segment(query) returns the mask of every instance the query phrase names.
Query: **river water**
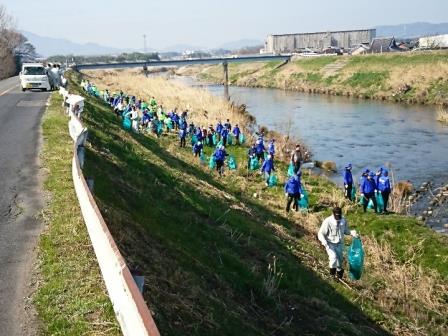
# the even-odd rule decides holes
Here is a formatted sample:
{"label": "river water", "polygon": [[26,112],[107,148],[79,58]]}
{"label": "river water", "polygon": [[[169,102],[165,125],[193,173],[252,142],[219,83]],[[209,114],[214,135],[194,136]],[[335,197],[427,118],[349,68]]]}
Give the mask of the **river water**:
{"label": "river water", "polygon": [[[386,164],[392,167],[396,181],[409,180],[418,188],[422,182],[431,181],[434,189],[448,182],[448,127],[436,121],[436,110],[432,107],[416,105],[411,106],[352,98],[323,95],[317,95],[274,89],[235,87],[229,87],[231,101],[241,104],[246,104],[248,112],[256,117],[258,124],[283,133],[290,127],[290,134],[304,141],[309,147],[315,160],[336,162],[339,172],[348,163],[352,163],[354,176],[358,176],[363,168],[375,169]],[[181,81],[190,85],[206,87],[213,94],[222,96],[224,91],[223,86],[217,85],[203,85],[190,78],[181,77]],[[342,184],[341,173],[329,176],[335,183]],[[440,230],[443,224],[438,219]]]}

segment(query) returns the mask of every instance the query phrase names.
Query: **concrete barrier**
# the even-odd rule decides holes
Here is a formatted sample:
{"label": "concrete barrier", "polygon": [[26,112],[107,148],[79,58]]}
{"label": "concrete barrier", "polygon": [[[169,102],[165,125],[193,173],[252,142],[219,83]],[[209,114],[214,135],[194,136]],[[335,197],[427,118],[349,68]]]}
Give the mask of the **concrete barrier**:
{"label": "concrete barrier", "polygon": [[84,178],[78,156],[78,147],[82,147],[87,136],[87,131],[78,117],[72,114],[69,124],[69,130],[74,143],[72,167],[73,182],[82,213],[103,278],[118,321],[124,336],[160,336],[159,332],[146,303],[125,262],[100,212]]}

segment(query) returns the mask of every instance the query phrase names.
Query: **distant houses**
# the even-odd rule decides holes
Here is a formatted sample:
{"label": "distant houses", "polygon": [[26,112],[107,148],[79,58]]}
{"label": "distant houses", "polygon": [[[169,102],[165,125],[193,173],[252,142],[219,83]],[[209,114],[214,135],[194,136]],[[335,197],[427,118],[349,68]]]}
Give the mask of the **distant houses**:
{"label": "distant houses", "polygon": [[399,52],[421,49],[435,49],[448,48],[448,34],[418,38],[396,39],[394,36],[390,37],[376,37],[376,29],[366,29],[362,30],[342,31],[328,32],[308,33],[269,35],[265,42],[265,46],[259,53],[278,54],[284,53],[291,54],[295,54],[307,56],[318,56],[324,54],[341,54],[345,53],[354,55]]}

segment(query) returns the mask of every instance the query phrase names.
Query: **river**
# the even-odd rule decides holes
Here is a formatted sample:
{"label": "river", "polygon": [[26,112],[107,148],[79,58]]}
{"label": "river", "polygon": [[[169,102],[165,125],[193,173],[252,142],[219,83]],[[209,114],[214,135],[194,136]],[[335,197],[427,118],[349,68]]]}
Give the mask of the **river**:
{"label": "river", "polygon": [[[314,160],[323,160],[335,161],[339,170],[343,170],[344,164],[353,163],[353,174],[358,176],[363,168],[377,169],[386,164],[392,167],[396,180],[409,180],[418,188],[422,182],[431,181],[433,190],[448,183],[448,126],[444,125],[436,120],[436,110],[432,107],[417,105],[406,105],[333,96],[311,94],[273,89],[237,87],[229,87],[231,101],[247,105],[247,111],[257,118],[257,123],[283,133],[290,127],[291,135],[303,140],[311,150]],[[183,82],[195,86],[203,86],[213,94],[222,96],[224,91],[223,86],[201,84],[188,77],[177,78]],[[440,216],[431,219],[428,224],[436,227],[437,231],[446,232],[445,220],[448,224],[448,213],[446,205]],[[336,183],[341,183],[341,175],[339,173],[329,177]],[[415,213],[427,207],[427,202],[422,202]],[[428,202],[432,195],[427,195]]]}

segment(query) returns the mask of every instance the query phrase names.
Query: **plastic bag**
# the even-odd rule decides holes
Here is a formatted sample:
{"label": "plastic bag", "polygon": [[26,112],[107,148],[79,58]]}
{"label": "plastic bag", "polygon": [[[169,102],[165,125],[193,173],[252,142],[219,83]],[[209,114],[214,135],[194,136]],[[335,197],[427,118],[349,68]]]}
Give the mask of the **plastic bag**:
{"label": "plastic bag", "polygon": [[209,167],[210,169],[214,169],[216,166],[215,157],[212,155],[209,160]]}
{"label": "plastic bag", "polygon": [[349,271],[349,275],[352,280],[360,280],[363,268],[364,258],[364,252],[361,240],[360,238],[353,238],[351,246],[348,249],[347,256],[348,254]]}
{"label": "plastic bag", "polygon": [[289,165],[287,173],[288,177],[290,177],[294,175],[294,167],[292,163],[289,164],[291,165]]}
{"label": "plastic bag", "polygon": [[304,196],[300,198],[300,200],[298,202],[299,208],[304,210],[308,209],[309,203],[308,194],[305,188],[302,187],[302,193]]}
{"label": "plastic bag", "polygon": [[239,138],[239,140],[240,144],[244,144],[246,140],[245,136],[243,135],[245,134],[240,133]]}
{"label": "plastic bag", "polygon": [[233,136],[229,134],[227,137],[227,144],[229,145],[233,145],[233,138],[234,138]]}
{"label": "plastic bag", "polygon": [[351,200],[354,201],[356,200],[356,188],[353,184],[351,192]]}
{"label": "plastic bag", "polygon": [[207,165],[207,159],[206,157],[202,152],[199,159],[200,159],[200,165],[205,166]]}
{"label": "plastic bag", "polygon": [[194,146],[198,140],[197,141],[197,136],[195,135],[193,135],[191,139],[191,145]]}
{"label": "plastic bag", "polygon": [[381,193],[377,193],[375,197],[376,197],[377,207],[377,211],[381,213],[382,212],[384,211],[384,203],[383,198]]}
{"label": "plastic bag", "polygon": [[271,174],[268,181],[268,185],[269,187],[273,187],[277,185],[278,181],[278,179],[276,175],[275,174]]}
{"label": "plastic bag", "polygon": [[130,130],[132,126],[132,123],[130,118],[126,117],[123,120],[122,125],[125,130]]}
{"label": "plastic bag", "polygon": [[258,161],[256,157],[252,157],[254,158],[251,158],[250,163],[250,168],[251,170],[255,170],[259,169],[260,166]]}
{"label": "plastic bag", "polygon": [[215,146],[216,146],[218,141],[217,140],[217,136],[215,132],[212,137],[213,142],[212,145]]}
{"label": "plastic bag", "polygon": [[234,170],[237,169],[237,166],[235,158],[233,156],[229,156],[228,161],[228,166],[230,170]]}

